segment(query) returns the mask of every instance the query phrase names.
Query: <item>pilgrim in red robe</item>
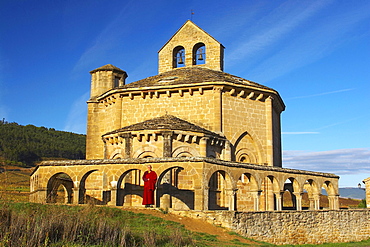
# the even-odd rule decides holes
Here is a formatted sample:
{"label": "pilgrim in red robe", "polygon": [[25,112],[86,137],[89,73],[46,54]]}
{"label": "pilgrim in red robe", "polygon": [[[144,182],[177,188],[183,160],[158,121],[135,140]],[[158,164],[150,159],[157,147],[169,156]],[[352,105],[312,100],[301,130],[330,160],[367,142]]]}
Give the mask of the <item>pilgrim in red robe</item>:
{"label": "pilgrim in red robe", "polygon": [[148,171],[145,171],[143,177],[142,177],[144,181],[144,187],[143,200],[142,205],[154,205],[154,192],[157,179],[157,174],[153,171],[151,170],[151,166],[149,170],[148,168]]}

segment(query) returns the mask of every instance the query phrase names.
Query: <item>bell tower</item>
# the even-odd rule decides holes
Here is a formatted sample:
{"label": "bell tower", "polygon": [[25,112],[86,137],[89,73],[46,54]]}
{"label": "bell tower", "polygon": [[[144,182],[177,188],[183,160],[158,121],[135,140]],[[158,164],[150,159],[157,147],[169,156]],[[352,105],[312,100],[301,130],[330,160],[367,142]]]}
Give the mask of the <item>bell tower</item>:
{"label": "bell tower", "polygon": [[197,66],[207,68],[214,70],[223,71],[224,46],[211,36],[191,21],[189,19],[170,39],[159,51],[159,73],[161,73],[175,69],[185,67],[190,67]]}
{"label": "bell tower", "polygon": [[94,70],[90,71],[91,77],[91,88],[90,99],[96,98],[98,96],[106,92],[111,89],[120,87],[121,86],[125,85],[125,79],[128,77],[126,72],[110,64],[108,64]]}

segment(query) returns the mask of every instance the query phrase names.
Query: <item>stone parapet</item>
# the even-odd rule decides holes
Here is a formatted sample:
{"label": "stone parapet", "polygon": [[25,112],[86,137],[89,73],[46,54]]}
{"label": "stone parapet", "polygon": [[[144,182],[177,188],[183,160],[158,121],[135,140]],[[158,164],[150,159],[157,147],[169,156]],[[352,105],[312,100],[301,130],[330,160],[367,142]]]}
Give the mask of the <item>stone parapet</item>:
{"label": "stone parapet", "polygon": [[201,212],[191,211],[172,211],[171,213],[204,220],[212,224],[224,227],[234,231],[248,238],[280,245],[287,244],[310,244],[333,243],[360,241],[365,240],[370,238],[370,210],[366,209],[354,209],[352,210],[330,210],[308,211],[301,211],[247,212],[215,211],[205,211]]}
{"label": "stone parapet", "polygon": [[88,165],[96,165],[101,166],[109,164],[142,164],[151,163],[174,162],[206,162],[211,164],[215,164],[223,166],[227,166],[237,168],[242,168],[267,171],[285,172],[283,173],[299,174],[319,176],[331,178],[335,178],[339,179],[339,176],[335,175],[336,174],[317,172],[277,167],[264,166],[255,164],[242,163],[229,161],[225,161],[214,158],[204,157],[166,157],[162,158],[136,158],[114,159],[107,159],[85,160],[72,160],[50,161],[44,161],[39,164],[34,171],[34,172],[41,166],[74,166],[79,165],[83,166]]}

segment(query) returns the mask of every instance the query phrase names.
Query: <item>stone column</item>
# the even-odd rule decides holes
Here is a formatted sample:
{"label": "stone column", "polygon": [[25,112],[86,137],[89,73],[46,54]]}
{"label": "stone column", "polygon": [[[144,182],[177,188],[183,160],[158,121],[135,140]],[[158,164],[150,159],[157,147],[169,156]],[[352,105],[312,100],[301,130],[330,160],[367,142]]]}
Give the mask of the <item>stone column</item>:
{"label": "stone column", "polygon": [[[171,208],[171,199],[170,192],[172,181],[171,182],[172,174],[172,170],[166,173],[162,179],[162,185],[161,183],[163,194],[160,200],[160,207],[164,208],[165,209]],[[158,191],[157,189],[156,192]]]}
{"label": "stone column", "polygon": [[328,196],[329,204],[329,209],[334,210],[339,210],[339,195],[330,195]]}
{"label": "stone column", "polygon": [[119,96],[118,100],[117,98],[116,100],[116,104],[115,104],[117,108],[114,115],[115,115],[114,117],[114,121],[115,129],[119,129],[123,126],[121,126],[122,114],[122,105],[123,103],[122,96]]}
{"label": "stone column", "polygon": [[270,211],[274,211],[275,200],[274,199],[274,195],[273,191],[271,191],[267,190],[266,192],[265,190],[266,202],[266,209],[264,210]]}
{"label": "stone column", "polygon": [[320,208],[320,195],[318,194],[314,194],[313,197],[313,205],[314,203],[313,207],[314,205],[313,209],[315,210],[319,210]]}
{"label": "stone column", "polygon": [[309,198],[309,210],[315,210],[315,205],[316,207],[315,202],[315,201],[313,197],[309,197],[308,200]]}
{"label": "stone column", "polygon": [[116,206],[117,204],[117,181],[112,181],[110,182],[111,188],[111,199],[108,203],[108,205],[112,206]]}
{"label": "stone column", "polygon": [[162,132],[163,138],[163,157],[172,157],[172,141],[173,131],[164,131]]}
{"label": "stone column", "polygon": [[221,86],[215,86],[213,89],[213,105],[214,113],[213,120],[214,126],[213,131],[216,132],[222,132],[223,130],[223,124],[222,105],[223,87]]}
{"label": "stone column", "polygon": [[199,147],[200,145],[200,156],[203,157],[207,157],[207,149],[208,139],[210,138],[206,137],[202,137],[200,140]]}
{"label": "stone column", "polygon": [[266,148],[266,164],[267,162],[269,166],[274,166],[274,160],[273,158],[274,152],[273,145],[274,147],[273,130],[273,113],[272,115],[273,110],[273,106],[272,97],[270,96],[268,97],[267,97],[265,101],[266,125],[266,135],[267,139]]}
{"label": "stone column", "polygon": [[253,196],[254,200],[254,211],[260,211],[260,196],[262,191],[260,190],[258,191],[253,191],[251,192]]}
{"label": "stone column", "polygon": [[[72,189],[73,189],[73,201],[72,203],[77,205],[78,203],[79,205],[79,183],[80,185],[79,181],[76,180],[76,181],[73,182],[74,186]],[[77,179],[77,175],[76,178]]]}
{"label": "stone column", "polygon": [[203,189],[203,195],[204,193],[203,202],[203,210],[209,210],[209,187],[207,186],[206,185]]}
{"label": "stone column", "polygon": [[200,211],[204,210],[208,210],[208,201],[205,199],[208,199],[208,192],[206,197],[205,189],[200,186],[195,186],[194,189],[194,210],[198,210]]}
{"label": "stone column", "polygon": [[300,192],[293,192],[294,196],[295,194],[296,200],[296,209],[297,211],[301,211],[302,209],[302,193]]}
{"label": "stone column", "polygon": [[275,201],[276,209],[277,211],[281,211],[282,209],[282,200],[284,192],[283,190],[282,192],[278,192],[274,193],[275,195]]}
{"label": "stone column", "polygon": [[132,152],[132,137],[131,133],[125,133],[121,136],[124,138],[125,142],[125,149],[124,158],[131,158]]}
{"label": "stone column", "polygon": [[72,203],[77,205],[78,203],[79,205],[79,188],[73,188],[73,201]]}
{"label": "stone column", "polygon": [[237,189],[225,189],[226,191],[227,196],[228,204],[229,211],[235,211],[235,197]]}

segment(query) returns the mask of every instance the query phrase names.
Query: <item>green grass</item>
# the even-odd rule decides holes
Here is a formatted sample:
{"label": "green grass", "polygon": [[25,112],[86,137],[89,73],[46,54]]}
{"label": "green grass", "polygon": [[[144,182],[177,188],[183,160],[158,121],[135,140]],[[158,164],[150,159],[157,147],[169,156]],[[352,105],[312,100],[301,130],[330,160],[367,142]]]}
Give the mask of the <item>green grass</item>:
{"label": "green grass", "polygon": [[189,232],[180,224],[174,222],[166,221],[160,218],[107,207],[76,207],[56,205],[45,205],[29,203],[6,203],[2,202],[0,209],[0,246],[188,246],[195,246]]}
{"label": "green grass", "polygon": [[20,171],[7,171],[0,174],[0,199],[11,200],[17,202],[26,202],[29,200],[30,182],[30,175],[31,169],[23,169]]}

